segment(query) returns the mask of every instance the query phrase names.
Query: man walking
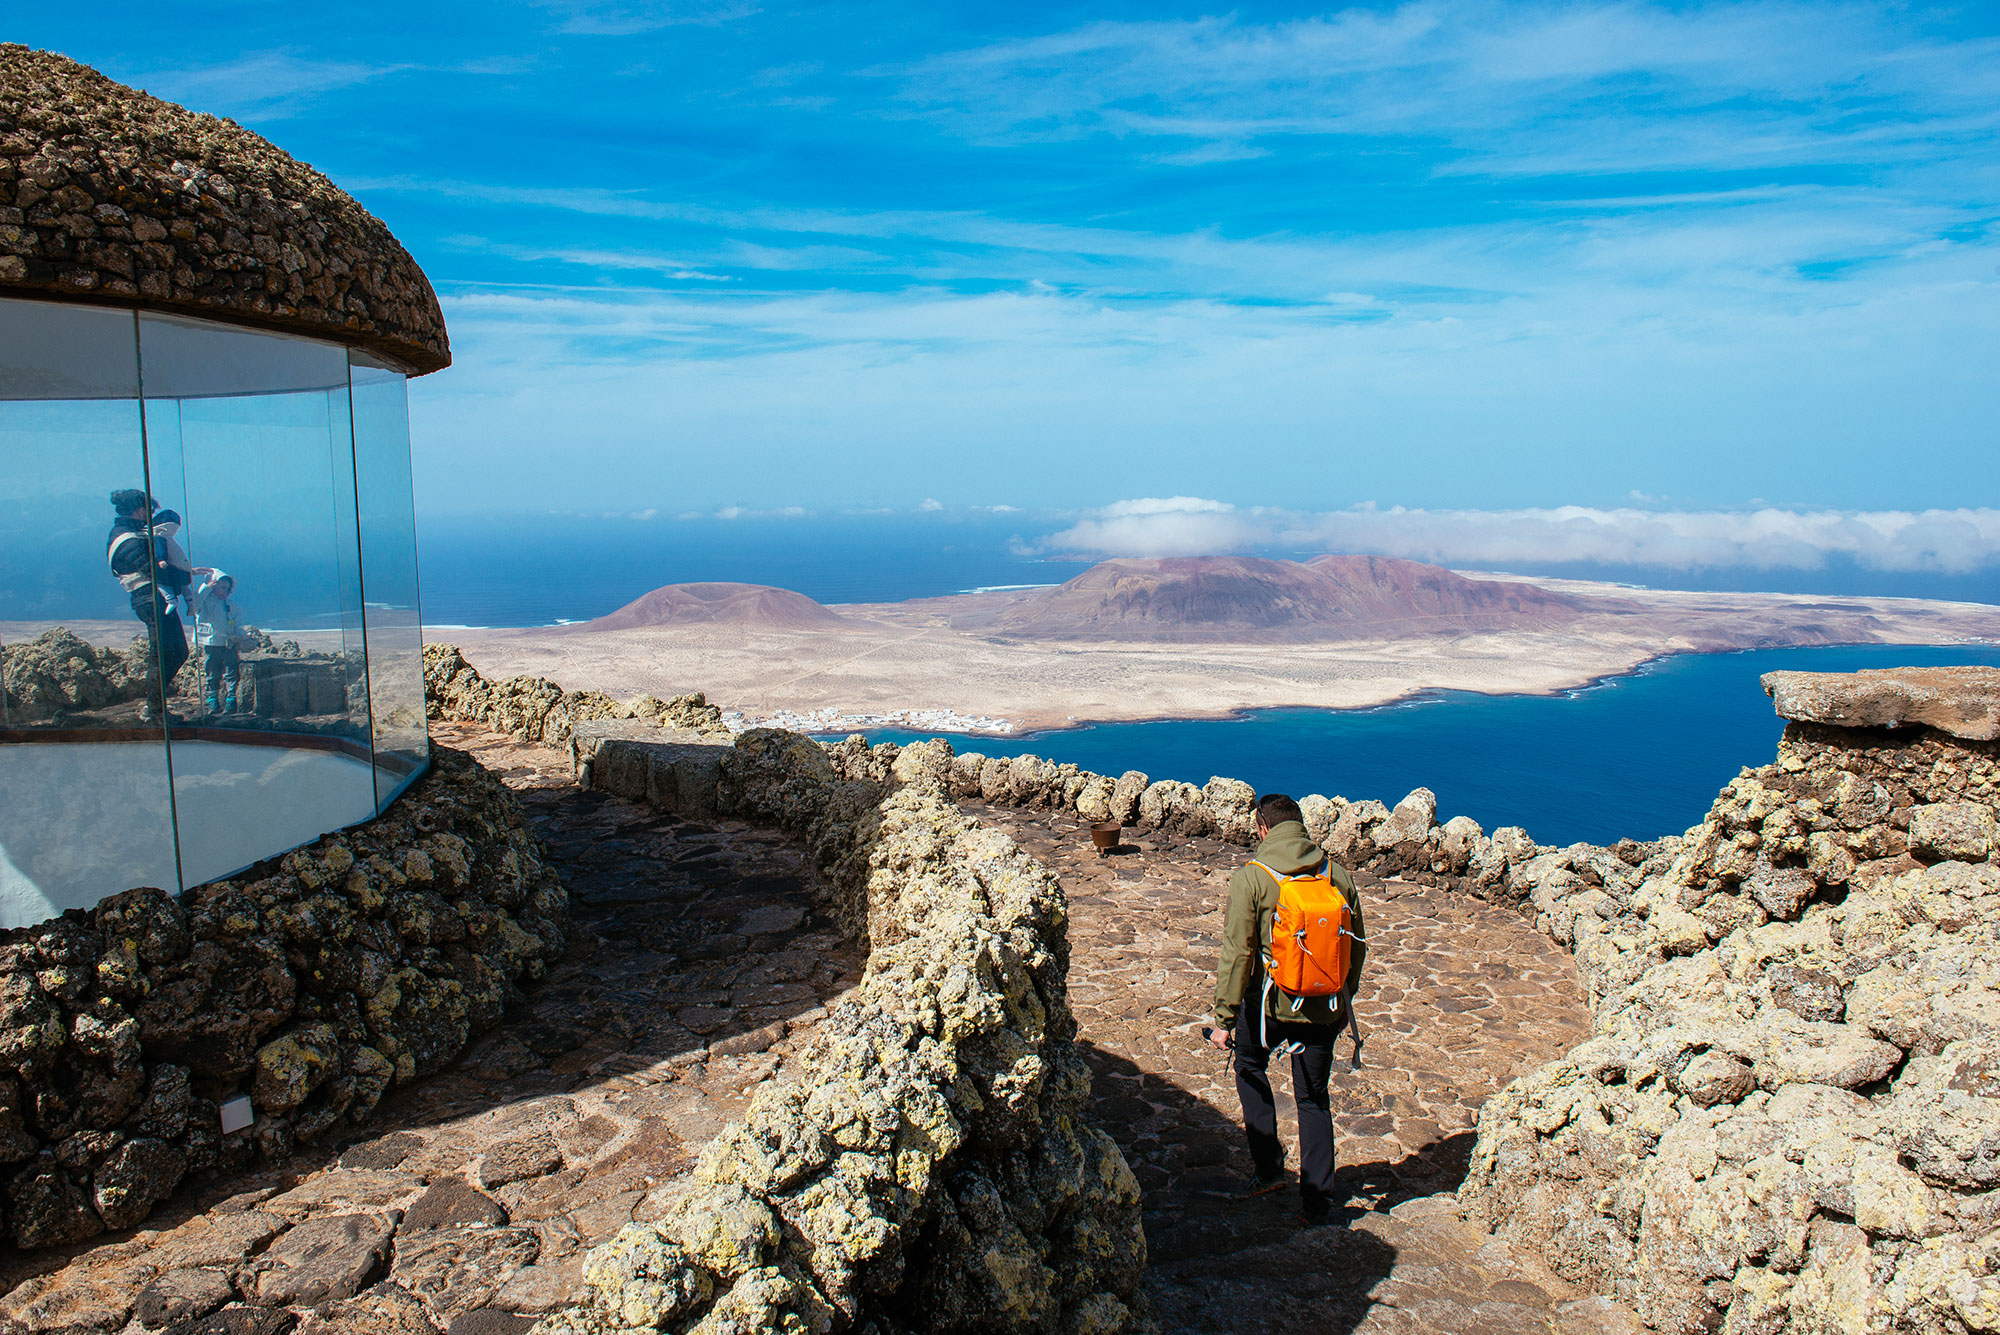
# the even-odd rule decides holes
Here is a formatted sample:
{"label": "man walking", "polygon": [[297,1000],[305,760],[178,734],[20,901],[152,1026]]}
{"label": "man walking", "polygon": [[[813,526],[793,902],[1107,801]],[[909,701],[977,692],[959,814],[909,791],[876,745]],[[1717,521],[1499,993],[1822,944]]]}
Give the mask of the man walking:
{"label": "man walking", "polygon": [[149,699],[142,709],[143,722],[170,722],[165,701],[172,695],[174,678],[190,656],[185,631],[171,600],[185,592],[191,580],[191,565],[173,536],[180,528],[180,517],[171,510],[159,509],[142,490],[122,488],[109,495],[115,516],[107,541],[107,556],[111,571],[129,595],[133,614],[145,625],[150,649]]}
{"label": "man walking", "polygon": [[[1337,1198],[1334,1180],[1335,1155],[1328,1089],[1335,1037],[1341,1024],[1348,1025],[1355,1038],[1357,1065],[1361,1038],[1352,1014],[1352,999],[1366,953],[1366,936],[1351,874],[1308,838],[1299,806],[1291,797],[1272,793],[1258,800],[1255,819],[1255,859],[1232,875],[1218,966],[1211,1043],[1233,1051],[1236,1082],[1256,1177],[1241,1193],[1246,1197],[1266,1194],[1285,1185],[1284,1156],[1267,1069],[1271,1056],[1290,1053],[1299,1129],[1301,1218],[1308,1226],[1328,1223]],[[1339,971],[1333,952],[1321,944],[1318,961],[1341,976],[1337,991],[1326,995],[1317,983],[1291,994],[1273,982],[1273,926],[1283,895],[1281,882],[1299,878],[1304,893],[1319,892],[1322,903],[1344,898],[1348,917],[1345,927],[1325,928],[1326,914],[1318,915],[1312,940],[1344,939],[1347,967]]]}

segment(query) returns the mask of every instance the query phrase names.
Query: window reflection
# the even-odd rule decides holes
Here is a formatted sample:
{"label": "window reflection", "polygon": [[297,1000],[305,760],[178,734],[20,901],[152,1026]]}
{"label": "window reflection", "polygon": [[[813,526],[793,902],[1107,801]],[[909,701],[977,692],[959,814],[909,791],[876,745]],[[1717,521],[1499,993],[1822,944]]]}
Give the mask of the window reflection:
{"label": "window reflection", "polygon": [[131,886],[179,887],[167,755],[162,725],[145,721],[160,690],[159,655],[153,648],[173,627],[155,617],[154,540],[143,521],[121,539],[113,498],[146,500],[147,479],[136,374],[134,317],[129,313],[7,300],[0,303],[0,535],[0,782],[0,926],[30,924]]}
{"label": "window reflection", "polygon": [[[156,476],[178,479],[185,497],[185,545],[205,576],[181,601],[202,604],[203,661],[186,688],[190,731],[169,733],[183,878],[189,885],[224,876],[257,859],[280,812],[309,812],[310,834],[369,818],[375,811],[361,610],[346,353],[338,347],[145,315],[140,320],[140,364],[148,449]],[[245,745],[244,731],[284,734],[290,746]],[[222,643],[224,618],[242,626],[233,642]]]}
{"label": "window reflection", "polygon": [[354,441],[366,612],[369,681],[378,799],[385,805],[427,764],[428,752],[406,386],[404,375],[377,360],[355,353],[351,358]]}
{"label": "window reflection", "polygon": [[375,813],[427,763],[404,378],[396,369],[322,343],[183,319],[5,298],[0,302],[0,681],[0,926],[25,925],[140,884],[174,889],[217,878]]}

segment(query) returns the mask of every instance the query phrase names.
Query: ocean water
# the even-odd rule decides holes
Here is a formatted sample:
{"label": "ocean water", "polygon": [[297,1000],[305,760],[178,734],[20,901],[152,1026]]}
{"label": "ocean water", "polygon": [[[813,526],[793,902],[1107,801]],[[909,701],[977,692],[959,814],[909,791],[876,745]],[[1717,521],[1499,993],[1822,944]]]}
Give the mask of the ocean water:
{"label": "ocean water", "polygon": [[[1226,720],[1110,724],[1005,739],[952,737],[955,749],[1002,756],[1030,753],[1111,775],[1137,768],[1152,778],[1204,783],[1214,774],[1240,779],[1263,792],[1318,793],[1394,803],[1417,786],[1428,787],[1438,796],[1440,819],[1469,815],[1487,830],[1518,824],[1540,843],[1609,842],[1681,832],[1701,820],[1720,789],[1744,768],[1769,763],[1783,728],[1757,679],[1773,670],[1847,671],[1897,666],[1963,664],[2000,666],[2000,645],[1928,647],[1860,646],[1672,656],[1646,664],[1638,672],[1554,697],[1437,693],[1386,707],[1349,711],[1271,710]],[[870,739],[904,742],[926,735],[883,730]]]}
{"label": "ocean water", "polygon": [[626,518],[590,520],[541,516],[505,519],[432,519],[419,533],[424,621],[433,626],[518,627],[548,625],[600,617],[667,583],[742,582],[784,587],[825,603],[893,601],[951,594],[974,588],[1063,582],[1086,568],[1084,563],[1019,554],[1023,529],[1010,515],[827,516],[804,520],[761,518],[640,521]]}

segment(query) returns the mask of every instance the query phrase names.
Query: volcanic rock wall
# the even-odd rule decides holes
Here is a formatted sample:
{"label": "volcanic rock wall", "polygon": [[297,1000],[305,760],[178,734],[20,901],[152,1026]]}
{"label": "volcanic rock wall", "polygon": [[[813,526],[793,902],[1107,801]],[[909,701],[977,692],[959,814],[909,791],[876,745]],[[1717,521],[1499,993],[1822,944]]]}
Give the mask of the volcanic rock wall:
{"label": "volcanic rock wall", "polygon": [[[1129,1329],[1145,1253],[1137,1184],[1112,1140],[1080,1121],[1089,1085],[1067,1002],[1066,904],[1056,879],[1003,835],[964,816],[914,761],[882,782],[840,779],[823,748],[795,734],[761,729],[710,748],[618,738],[591,742],[595,785],[642,799],[666,792],[695,808],[777,824],[806,838],[832,887],[832,915],[871,947],[865,981],[831,1012],[797,1062],[806,1077],[771,1087],[701,1155],[692,1191],[663,1223],[630,1226],[588,1261],[586,1302],[538,1327],[547,1335],[666,1329],[714,1332],[862,1330],[1057,1331],[1109,1335]],[[659,764],[620,755],[658,747]],[[662,783],[662,763],[687,772]]]}
{"label": "volcanic rock wall", "polygon": [[[1488,1103],[1462,1201],[1475,1221],[1538,1252],[1563,1276],[1620,1296],[1659,1330],[1939,1332],[2000,1329],[2000,866],[1994,861],[2000,761],[1995,743],[1931,727],[1851,728],[1792,721],[1773,764],[1743,772],[1670,859],[1619,901],[1576,895],[1559,903],[1596,1001],[1597,1036]],[[1875,684],[1828,676],[1814,684],[1817,698]]]}
{"label": "volcanic rock wall", "polygon": [[[1547,931],[1568,895],[1612,885],[1637,885],[1642,867],[1660,867],[1678,844],[1677,838],[1646,842],[1626,840],[1609,849],[1582,843],[1563,848],[1538,844],[1518,827],[1502,827],[1488,836],[1474,820],[1461,816],[1438,823],[1435,794],[1419,787],[1395,805],[1314,794],[1299,799],[1309,834],[1349,868],[1462,886],[1479,897],[1548,916]],[[1072,812],[1086,821],[1109,821],[1176,834],[1213,836],[1247,846],[1252,845],[1255,792],[1247,783],[1217,775],[1203,785],[1154,779],[1136,770],[1111,777],[1033,756],[988,757],[976,752],[957,754],[943,738],[901,747],[888,742],[869,746],[858,734],[826,748],[842,777],[887,781],[895,770],[916,768],[937,778],[953,796],[1002,805]]]}
{"label": "volcanic rock wall", "polygon": [[649,696],[624,704],[599,691],[568,691],[546,678],[516,676],[493,682],[481,676],[452,644],[426,644],[423,651],[428,717],[480,723],[526,744],[560,746],[568,742],[577,726],[590,721],[632,719],[724,738],[731,735],[721,722],[721,714],[698,693],[662,700]]}
{"label": "volcanic rock wall", "polygon": [[[435,747],[431,771],[378,819],[177,897],[151,887],[131,890],[43,924],[0,934],[0,1157],[6,1185],[0,1220],[19,1247],[71,1242],[138,1223],[185,1178],[284,1153],[364,1117],[392,1085],[431,1073],[456,1056],[470,1036],[496,1023],[521,982],[535,977],[565,949],[567,902],[506,789],[469,758]],[[222,1135],[217,1104],[239,1093],[250,1096],[257,1118],[246,1130]]]}
{"label": "volcanic rock wall", "polygon": [[[1767,683],[1785,714],[1907,725],[1853,728],[1792,721],[1774,764],[1741,773],[1694,830],[1656,841],[1546,848],[1515,827],[1486,834],[1462,816],[1438,825],[1432,794],[1420,789],[1395,806],[1312,796],[1302,800],[1311,833],[1349,865],[1444,883],[1519,909],[1576,956],[1599,1033],[1567,1057],[1510,1086],[1487,1105],[1461,1203],[1471,1219],[1542,1256],[1561,1276],[1619,1297],[1658,1330],[1940,1332],[2000,1329],[2000,750],[2000,672],[1839,676],[1776,673]],[[958,795],[1248,842],[1250,789],[1220,777],[1203,787],[1097,775],[1033,757],[954,756],[942,741],[901,749],[851,738],[828,749],[844,775],[931,771]]]}

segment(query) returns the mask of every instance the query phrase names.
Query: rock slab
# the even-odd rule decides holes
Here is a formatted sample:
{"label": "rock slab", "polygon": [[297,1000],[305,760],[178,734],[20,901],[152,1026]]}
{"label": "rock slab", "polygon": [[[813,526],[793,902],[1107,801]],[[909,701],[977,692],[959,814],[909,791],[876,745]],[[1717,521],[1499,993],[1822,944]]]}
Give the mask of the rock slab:
{"label": "rock slab", "polygon": [[2000,737],[2000,669],[1969,666],[1867,670],[1851,673],[1772,672],[1759,679],[1780,717],[1788,720],[1860,728],[1896,728],[1921,724],[1964,740],[1987,741]]}

